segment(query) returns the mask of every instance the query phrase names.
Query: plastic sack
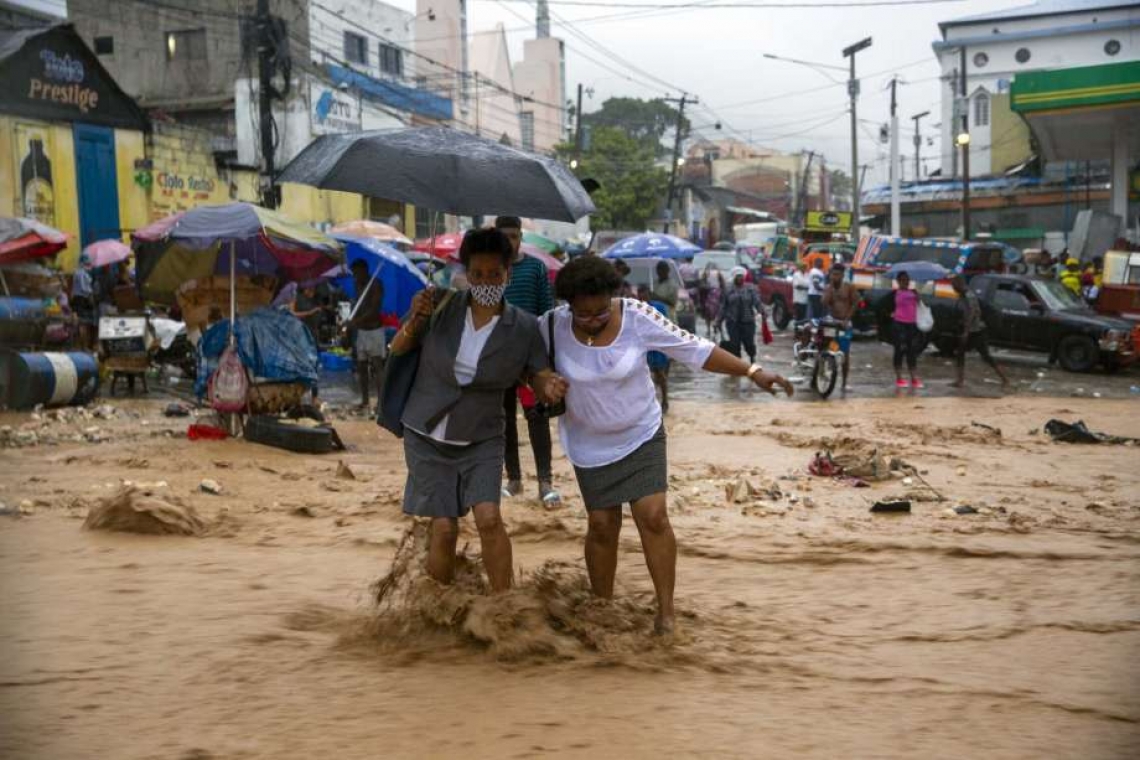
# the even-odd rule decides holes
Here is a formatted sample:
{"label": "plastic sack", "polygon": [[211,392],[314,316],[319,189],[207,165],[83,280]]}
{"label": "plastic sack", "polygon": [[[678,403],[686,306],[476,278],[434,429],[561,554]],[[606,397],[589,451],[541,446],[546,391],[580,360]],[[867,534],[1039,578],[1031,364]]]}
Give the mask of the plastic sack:
{"label": "plastic sack", "polygon": [[916,326],[919,331],[924,333],[928,333],[932,331],[934,326],[934,317],[932,311],[929,306],[920,300],[917,305],[916,310]]}
{"label": "plastic sack", "polygon": [[209,398],[210,406],[219,412],[235,413],[244,410],[249,389],[249,380],[236,348],[230,346],[223,351],[217,368],[209,382]]}

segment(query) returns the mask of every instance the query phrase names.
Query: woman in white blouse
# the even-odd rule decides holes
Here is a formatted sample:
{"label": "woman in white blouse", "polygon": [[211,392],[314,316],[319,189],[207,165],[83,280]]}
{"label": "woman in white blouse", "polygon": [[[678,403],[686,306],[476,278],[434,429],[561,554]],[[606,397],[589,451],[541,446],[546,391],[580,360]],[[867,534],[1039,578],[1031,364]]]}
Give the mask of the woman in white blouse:
{"label": "woman in white blouse", "polygon": [[659,350],[678,362],[717,373],[748,378],[770,393],[781,387],[790,397],[794,389],[786,379],[747,363],[709,342],[684,331],[643,302],[615,297],[622,280],[608,260],[584,256],[563,267],[555,283],[557,297],[567,303],[543,316],[541,334],[549,342],[548,320],[553,320],[555,371],[567,381],[566,414],[560,418],[560,436],[563,449],[574,466],[589,518],[585,556],[593,593],[604,598],[612,598],[623,504],[629,502],[658,600],[655,628],[660,633],[672,632],[675,621],[673,599],[677,547],[666,509],[667,473],[665,429],[646,357],[649,350]]}

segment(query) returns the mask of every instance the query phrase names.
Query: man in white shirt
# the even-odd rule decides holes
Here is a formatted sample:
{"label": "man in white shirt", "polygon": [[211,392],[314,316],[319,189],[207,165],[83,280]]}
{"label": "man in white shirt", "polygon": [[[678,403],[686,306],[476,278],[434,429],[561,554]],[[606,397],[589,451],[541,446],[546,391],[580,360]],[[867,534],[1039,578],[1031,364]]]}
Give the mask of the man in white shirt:
{"label": "man in white shirt", "polygon": [[822,301],[823,293],[826,287],[826,276],[819,266],[818,259],[813,264],[807,276],[809,281],[808,300],[809,319],[820,319],[824,317],[824,311]]}
{"label": "man in white shirt", "polygon": [[806,263],[800,262],[791,278],[793,294],[793,316],[796,323],[805,322],[808,316],[808,308],[810,284],[808,276]]}

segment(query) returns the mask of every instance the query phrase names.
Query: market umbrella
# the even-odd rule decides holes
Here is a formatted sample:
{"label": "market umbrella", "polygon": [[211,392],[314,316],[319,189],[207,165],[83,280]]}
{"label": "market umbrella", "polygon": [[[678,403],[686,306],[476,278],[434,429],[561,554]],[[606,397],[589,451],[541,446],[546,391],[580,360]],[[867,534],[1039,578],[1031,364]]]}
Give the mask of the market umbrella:
{"label": "market umbrella", "polygon": [[313,228],[293,221],[276,212],[246,203],[232,203],[218,206],[202,206],[159,221],[135,232],[131,237],[137,259],[137,283],[144,299],[173,304],[177,289],[185,282],[213,275],[229,275],[232,287],[235,275],[265,274],[291,281],[303,281],[315,278],[343,260],[343,254],[337,242]]}
{"label": "market umbrella", "polygon": [[326,135],[317,138],[286,166],[278,178],[279,183],[292,182],[410,203],[440,212],[468,215],[491,215],[508,214],[572,222],[596,210],[581,182],[563,165],[553,159],[514,148],[489,139],[443,127],[412,127],[402,129]]}
{"label": "market umbrella", "polygon": [[887,275],[893,279],[900,273],[907,273],[913,282],[925,282],[942,280],[950,277],[952,273],[938,263],[925,261],[898,262],[887,271]]}
{"label": "market umbrella", "polygon": [[466,233],[446,233],[432,238],[417,240],[413,246],[413,250],[431,254],[440,257],[449,257],[454,258],[458,256],[458,252],[465,234]]}
{"label": "market umbrella", "polygon": [[522,235],[522,241],[532,245],[548,253],[552,254],[559,250],[561,247],[558,243],[551,239],[534,231],[524,231]]}
{"label": "market umbrella", "polygon": [[67,234],[32,219],[22,218],[0,217],[0,265],[15,264],[53,255],[67,246]]}
{"label": "market umbrella", "polygon": [[337,235],[336,239],[345,244],[346,266],[338,268],[342,271],[334,282],[354,301],[357,296],[355,283],[348,270],[356,260],[363,260],[368,267],[369,274],[382,283],[384,295],[381,312],[386,315],[394,315],[398,318],[410,310],[413,296],[430,285],[428,279],[406,255],[392,247],[370,238]]}
{"label": "market umbrella", "polygon": [[334,235],[349,235],[357,237],[372,238],[385,243],[399,245],[412,246],[412,240],[403,235],[399,230],[390,225],[370,220],[357,220],[337,224],[328,231]]}
{"label": "market umbrella", "polygon": [[105,239],[90,244],[81,252],[87,259],[91,268],[101,268],[127,260],[131,253],[130,247],[117,239]]}
{"label": "market umbrella", "polygon": [[661,233],[644,233],[621,240],[603,252],[602,257],[609,259],[642,258],[657,258],[680,259],[692,257],[701,252],[701,247],[681,238]]}

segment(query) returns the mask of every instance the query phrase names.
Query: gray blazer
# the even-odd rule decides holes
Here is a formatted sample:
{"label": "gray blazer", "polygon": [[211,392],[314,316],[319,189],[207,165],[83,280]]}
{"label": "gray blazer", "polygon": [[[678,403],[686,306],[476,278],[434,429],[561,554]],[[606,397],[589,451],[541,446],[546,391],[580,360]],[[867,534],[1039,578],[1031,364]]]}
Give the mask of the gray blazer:
{"label": "gray blazer", "polygon": [[434,429],[445,416],[449,415],[445,436],[449,440],[479,442],[503,435],[505,422],[503,397],[506,390],[513,387],[524,375],[536,373],[549,367],[548,355],[535,317],[507,304],[482,352],[473,383],[461,387],[455,377],[455,361],[464,329],[469,301],[468,292],[458,292],[444,306],[433,326],[422,340],[418,371],[401,420],[406,427],[426,433]]}

